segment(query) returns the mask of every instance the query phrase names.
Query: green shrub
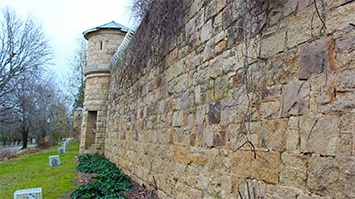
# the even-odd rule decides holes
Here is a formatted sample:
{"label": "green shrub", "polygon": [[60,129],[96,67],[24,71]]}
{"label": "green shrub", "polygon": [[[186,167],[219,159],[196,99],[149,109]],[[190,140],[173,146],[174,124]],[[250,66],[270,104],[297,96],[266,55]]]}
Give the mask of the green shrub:
{"label": "green shrub", "polygon": [[91,155],[78,155],[79,164],[77,167],[77,171],[84,173],[94,173],[95,175],[91,177],[96,180],[88,185],[82,185],[74,191],[71,195],[71,199],[90,199],[94,198],[99,199],[122,199],[126,197],[121,192],[130,192],[132,184],[128,177],[120,172],[117,168],[115,164],[109,161],[105,158],[101,156]]}

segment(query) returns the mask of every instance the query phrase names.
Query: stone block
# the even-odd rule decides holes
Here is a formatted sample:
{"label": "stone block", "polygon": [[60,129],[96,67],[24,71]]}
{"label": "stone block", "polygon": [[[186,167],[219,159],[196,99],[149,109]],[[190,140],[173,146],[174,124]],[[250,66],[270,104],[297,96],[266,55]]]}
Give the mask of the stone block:
{"label": "stone block", "polygon": [[219,132],[214,132],[213,139],[213,146],[217,147],[221,146],[225,146],[226,142],[226,132],[224,131],[217,131]]}
{"label": "stone block", "polygon": [[285,186],[276,185],[270,184],[266,184],[265,187],[265,192],[266,197],[264,198],[281,199],[292,199],[299,198],[296,196],[298,196],[300,191],[295,188],[293,188]]}
{"label": "stone block", "polygon": [[195,32],[195,19],[193,18],[189,20],[187,24],[186,22],[185,29],[185,31],[186,35],[190,36],[191,35]]}
{"label": "stone block", "polygon": [[214,18],[213,25],[213,29],[214,33],[221,33],[219,32],[223,31],[223,15],[224,14],[221,13],[217,14]]}
{"label": "stone block", "polygon": [[200,155],[190,155],[189,158],[189,162],[191,162],[191,163],[201,167],[205,166],[207,161],[205,157]]}
{"label": "stone block", "polygon": [[223,41],[218,42],[215,47],[214,51],[216,55],[220,54],[221,53],[225,50],[226,46],[226,41],[223,40]]}
{"label": "stone block", "polygon": [[205,122],[206,106],[204,105],[200,105],[202,106],[198,106],[196,110],[196,124],[199,125],[203,124]]}
{"label": "stone block", "polygon": [[208,40],[205,46],[203,53],[203,60],[206,61],[212,59],[214,57],[215,51],[214,53],[215,47],[215,41],[212,37],[212,39]]}
{"label": "stone block", "polygon": [[205,22],[205,17],[204,19],[205,15],[205,9],[200,9],[197,14],[195,21],[196,21],[196,27],[199,29],[201,29]]}
{"label": "stone block", "polygon": [[310,190],[319,195],[326,195],[332,198],[354,198],[355,194],[355,164],[354,158],[344,158],[340,159],[319,157],[313,157],[309,159],[309,168],[307,184]]}
{"label": "stone block", "polygon": [[304,189],[306,188],[307,172],[307,160],[303,157],[294,155],[290,153],[282,153],[281,158],[282,163],[280,175],[280,183],[285,186],[302,188]]}
{"label": "stone block", "polygon": [[212,20],[207,21],[202,27],[201,30],[200,38],[202,43],[206,42],[207,40],[211,39],[213,31],[212,26],[213,25]]}
{"label": "stone block", "polygon": [[186,58],[185,63],[186,70],[188,71],[196,69],[200,64],[200,56],[193,53],[189,54]]}
{"label": "stone block", "polygon": [[320,39],[319,39],[309,43],[304,44],[300,49],[300,56],[299,69],[298,78],[301,80],[305,80],[309,79],[312,75],[326,72],[335,70],[335,65],[334,48],[335,50],[334,39],[331,37],[325,37]]}
{"label": "stone block", "polygon": [[354,68],[355,63],[355,59],[351,59],[354,57],[355,57],[355,36],[344,36],[344,37],[338,40],[336,40],[336,58],[335,56],[336,62],[336,66],[341,70],[345,69],[349,69]]}
{"label": "stone block", "polygon": [[[286,40],[287,48],[289,49],[293,48],[305,42],[310,40],[315,36],[320,34],[322,28],[322,24],[318,17],[314,17],[313,21],[311,17],[308,17],[313,15],[315,11],[313,4],[312,6],[308,6],[301,8],[302,6],[303,5],[298,5],[301,6],[297,9],[301,9],[303,10],[295,15],[291,15],[281,22],[283,27],[284,25],[287,29],[287,42]],[[303,4],[301,0],[299,4]]]}
{"label": "stone block", "polygon": [[239,192],[239,197],[244,198],[265,198],[265,194],[266,190],[265,187],[266,187],[264,182],[251,179],[246,179],[246,180],[240,183],[238,189],[240,193]]}
{"label": "stone block", "polygon": [[267,149],[275,151],[285,151],[286,133],[287,121],[285,120],[265,120],[267,121],[257,122],[252,122],[249,127],[249,129],[251,133],[256,135],[256,140],[251,140],[257,149]]}
{"label": "stone block", "polygon": [[342,38],[338,40],[336,40],[336,42],[335,46],[336,52],[341,52],[350,50],[354,50],[355,46],[355,36],[347,36],[349,37]]}
{"label": "stone block", "polygon": [[294,82],[290,82],[282,88],[282,98],[283,102],[282,106],[281,115],[283,117],[288,117],[292,115],[303,115],[307,113],[308,111],[308,103],[310,90],[310,86],[308,81],[296,81]]}
{"label": "stone block", "polygon": [[256,158],[254,158],[254,152],[250,151],[236,151],[233,156],[232,162],[233,170],[233,174],[239,177],[246,178],[253,178],[257,180],[261,180],[270,183],[279,184],[280,162],[280,153],[276,152],[256,152]]}
{"label": "stone block", "polygon": [[286,132],[286,151],[294,151],[298,150],[300,146],[300,136],[299,121],[298,117],[297,117],[291,116],[293,117],[289,117],[288,120]]}
{"label": "stone block", "polygon": [[174,162],[177,162],[183,164],[188,164],[190,161],[189,155],[190,153],[190,149],[189,147],[179,146],[173,146],[174,156]]}
{"label": "stone block", "polygon": [[208,117],[209,124],[218,124],[220,122],[221,114],[221,109],[222,107],[220,102],[217,102],[213,104],[209,104],[209,108]]}
{"label": "stone block", "polygon": [[307,115],[300,117],[299,121],[300,129],[300,148],[301,152],[308,153],[315,153],[323,155],[327,155],[334,156],[335,154],[338,141],[340,120],[338,116],[332,115]]}
{"label": "stone block", "polygon": [[351,134],[340,134],[338,138],[338,141],[336,151],[336,157],[347,157],[352,155],[353,154],[353,150],[354,144],[353,135]]}
{"label": "stone block", "polygon": [[273,102],[265,102],[260,104],[260,113],[262,118],[264,119],[275,118],[279,116],[280,114],[280,101],[277,101]]}
{"label": "stone block", "polygon": [[214,93],[214,97],[217,99],[221,99],[225,98],[228,94],[228,88],[229,84],[228,77],[224,76],[220,77],[217,77],[215,80]]}
{"label": "stone block", "polygon": [[325,21],[327,28],[327,33],[331,33],[351,27],[350,23],[354,24],[354,20],[355,16],[353,1],[350,4],[342,2],[340,4],[331,9],[327,13],[327,20],[325,20]]}
{"label": "stone block", "polygon": [[261,50],[260,49],[261,57],[270,57],[279,53],[285,50],[286,40],[286,32],[282,30],[277,30],[279,31],[267,37],[263,38],[262,38],[260,46]]}
{"label": "stone block", "polygon": [[209,147],[213,146],[214,132],[213,126],[212,125],[208,125],[203,131],[203,145]]}
{"label": "stone block", "polygon": [[207,163],[207,168],[211,175],[215,175],[212,173],[216,173],[216,170],[220,170],[221,169],[222,161],[223,156],[221,156],[220,151],[218,148],[212,148],[206,151]]}

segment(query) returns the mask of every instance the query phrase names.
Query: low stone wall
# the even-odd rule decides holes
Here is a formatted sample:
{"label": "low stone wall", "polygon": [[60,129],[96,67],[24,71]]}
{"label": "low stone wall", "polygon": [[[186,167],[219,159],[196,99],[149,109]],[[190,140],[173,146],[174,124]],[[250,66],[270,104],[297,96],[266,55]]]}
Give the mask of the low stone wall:
{"label": "low stone wall", "polygon": [[302,0],[258,1],[253,15],[242,10],[243,1],[215,0],[208,1],[194,0],[186,5],[187,11],[183,28],[165,59],[166,70],[161,71],[154,66],[134,84],[114,84],[114,80],[121,77],[116,73],[112,79],[108,111],[107,134],[105,142],[105,156],[140,182],[158,190],[159,197],[164,198],[295,198],[301,199],[317,198],[355,198],[355,40],[355,1],[315,1]]}

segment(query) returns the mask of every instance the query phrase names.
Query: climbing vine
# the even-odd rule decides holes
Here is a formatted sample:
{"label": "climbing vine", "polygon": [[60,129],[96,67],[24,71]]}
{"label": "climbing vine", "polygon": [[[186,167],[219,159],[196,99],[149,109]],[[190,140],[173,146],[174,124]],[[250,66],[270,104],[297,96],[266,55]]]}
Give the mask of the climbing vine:
{"label": "climbing vine", "polygon": [[120,74],[119,81],[123,81],[133,83],[137,80],[140,75],[149,69],[149,66],[154,66],[163,69],[164,65],[163,61],[165,56],[170,52],[170,48],[174,41],[176,33],[178,32],[182,25],[180,22],[184,13],[183,1],[155,0],[134,0],[132,10],[136,19],[138,20],[140,24],[134,36],[127,52],[122,59],[125,61],[120,62],[119,72],[115,72]]}

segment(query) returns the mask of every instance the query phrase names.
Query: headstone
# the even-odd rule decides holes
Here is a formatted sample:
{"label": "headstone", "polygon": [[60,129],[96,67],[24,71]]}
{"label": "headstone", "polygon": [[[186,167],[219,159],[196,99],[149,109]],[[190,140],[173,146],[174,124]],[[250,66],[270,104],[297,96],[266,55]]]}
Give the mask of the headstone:
{"label": "headstone", "polygon": [[65,149],[63,147],[59,147],[58,150],[58,154],[60,154],[65,153]]}
{"label": "headstone", "polygon": [[49,156],[49,165],[52,166],[59,166],[60,164],[60,159],[59,155],[55,155],[53,156]]}
{"label": "headstone", "polygon": [[14,194],[14,199],[42,199],[42,191],[41,187],[37,188],[27,189],[20,190],[16,190]]}

